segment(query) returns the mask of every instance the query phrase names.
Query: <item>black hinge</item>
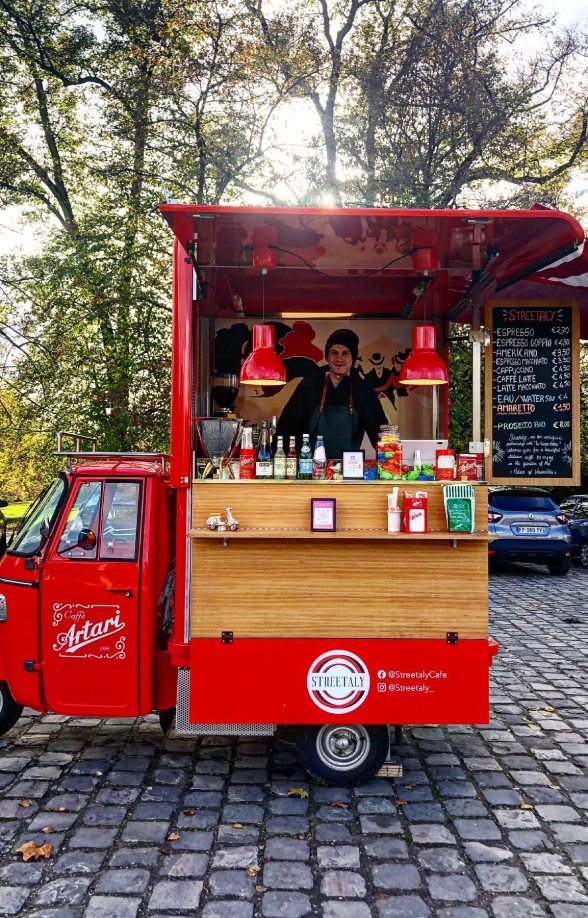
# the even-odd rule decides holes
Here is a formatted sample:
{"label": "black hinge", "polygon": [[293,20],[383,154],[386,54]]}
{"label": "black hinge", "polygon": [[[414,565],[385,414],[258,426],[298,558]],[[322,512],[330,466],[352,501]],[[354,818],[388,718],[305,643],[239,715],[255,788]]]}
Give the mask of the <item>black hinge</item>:
{"label": "black hinge", "polygon": [[452,631],[447,633],[447,643],[450,645],[456,645],[459,641],[459,637],[458,632]]}
{"label": "black hinge", "polygon": [[231,644],[233,641],[233,631],[221,631],[221,640],[222,644]]}

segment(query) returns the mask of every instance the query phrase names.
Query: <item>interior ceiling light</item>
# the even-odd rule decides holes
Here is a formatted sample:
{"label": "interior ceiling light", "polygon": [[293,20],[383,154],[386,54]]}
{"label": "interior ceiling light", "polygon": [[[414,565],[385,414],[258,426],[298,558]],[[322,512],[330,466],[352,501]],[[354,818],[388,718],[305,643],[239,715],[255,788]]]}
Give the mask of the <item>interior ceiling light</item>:
{"label": "interior ceiling light", "polygon": [[448,371],[445,363],[436,351],[436,333],[435,326],[423,324],[413,327],[413,348],[411,353],[404,363],[400,372],[399,383],[406,386],[423,386],[442,385],[448,383]]}
{"label": "interior ceiling light", "polygon": [[240,382],[246,385],[269,386],[280,386],[286,383],[286,370],[282,361],[275,351],[275,327],[265,323],[265,277],[268,269],[262,269],[262,324],[253,326],[253,348],[241,367]]}

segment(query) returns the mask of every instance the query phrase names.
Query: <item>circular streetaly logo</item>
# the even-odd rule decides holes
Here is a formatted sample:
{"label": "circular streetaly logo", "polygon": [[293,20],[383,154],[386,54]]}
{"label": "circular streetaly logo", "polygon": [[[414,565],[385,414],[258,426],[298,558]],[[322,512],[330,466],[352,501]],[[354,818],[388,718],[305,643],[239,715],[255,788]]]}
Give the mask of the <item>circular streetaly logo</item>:
{"label": "circular streetaly logo", "polygon": [[320,655],[310,666],[307,677],[307,688],[313,702],[324,711],[335,714],[346,714],[358,708],[364,701],[367,696],[370,685],[369,673],[366,665],[356,654],[343,650],[333,650]]}

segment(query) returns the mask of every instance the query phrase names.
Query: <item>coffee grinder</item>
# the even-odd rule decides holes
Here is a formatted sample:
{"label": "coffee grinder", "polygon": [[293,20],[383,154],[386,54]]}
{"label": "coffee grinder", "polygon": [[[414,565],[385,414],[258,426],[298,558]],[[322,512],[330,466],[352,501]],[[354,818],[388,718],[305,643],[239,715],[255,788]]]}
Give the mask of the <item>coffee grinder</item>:
{"label": "coffee grinder", "polygon": [[210,392],[217,408],[214,416],[221,417],[235,417],[234,403],[238,393],[239,383],[239,378],[238,374],[230,373],[212,373],[210,381]]}

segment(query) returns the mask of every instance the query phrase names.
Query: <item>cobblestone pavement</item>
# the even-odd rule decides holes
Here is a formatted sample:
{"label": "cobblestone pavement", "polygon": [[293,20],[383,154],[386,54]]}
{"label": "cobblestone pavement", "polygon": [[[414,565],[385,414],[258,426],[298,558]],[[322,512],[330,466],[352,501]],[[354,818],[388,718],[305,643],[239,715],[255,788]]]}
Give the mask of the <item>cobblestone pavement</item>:
{"label": "cobblestone pavement", "polygon": [[[414,918],[431,915],[449,918],[553,916],[564,918],[588,915],[588,572],[575,569],[565,578],[550,577],[540,569],[512,567],[492,577],[492,632],[503,648],[493,667],[493,719],[489,727],[412,728],[403,747],[404,778],[395,782],[381,778],[353,791],[309,785],[287,747],[274,742],[207,739],[199,745],[175,738],[163,739],[155,717],[117,723],[52,716],[26,716],[0,742],[0,914],[56,918],[200,915],[204,918],[291,918],[311,914],[332,918]],[[54,846],[49,860],[23,863],[14,850],[26,840]],[[309,799],[287,796],[292,787],[308,789]]]}

